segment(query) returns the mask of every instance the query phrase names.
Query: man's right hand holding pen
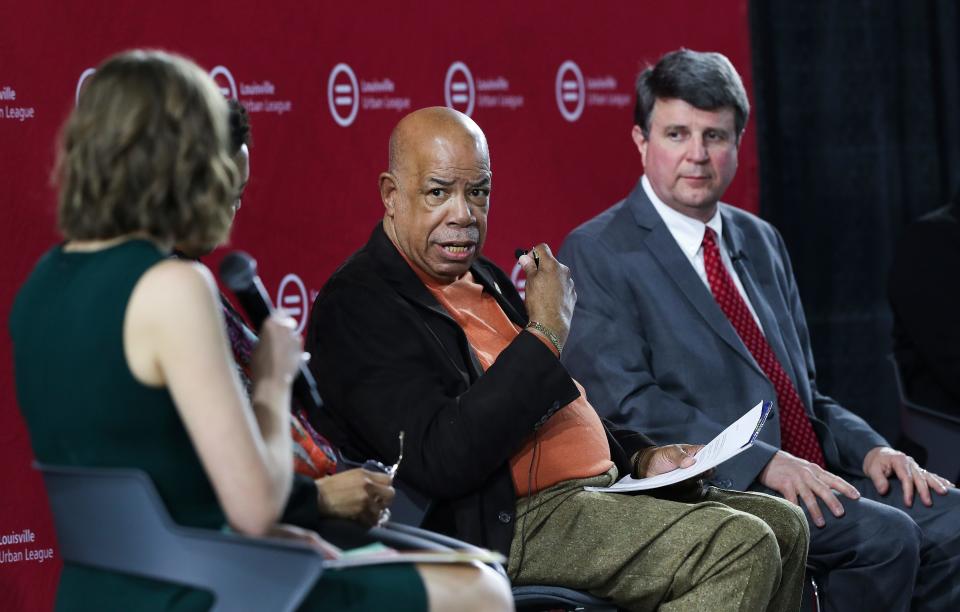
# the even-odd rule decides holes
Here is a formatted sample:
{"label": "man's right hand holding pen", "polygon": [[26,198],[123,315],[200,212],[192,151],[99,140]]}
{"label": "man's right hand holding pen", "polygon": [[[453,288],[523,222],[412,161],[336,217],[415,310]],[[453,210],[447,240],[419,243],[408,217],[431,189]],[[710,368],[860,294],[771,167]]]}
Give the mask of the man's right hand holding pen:
{"label": "man's right hand holding pen", "polygon": [[541,243],[518,258],[518,262],[526,274],[525,303],[531,325],[527,329],[543,336],[556,348],[558,353],[566,341],[577,296],[569,269],[555,258],[547,244]]}

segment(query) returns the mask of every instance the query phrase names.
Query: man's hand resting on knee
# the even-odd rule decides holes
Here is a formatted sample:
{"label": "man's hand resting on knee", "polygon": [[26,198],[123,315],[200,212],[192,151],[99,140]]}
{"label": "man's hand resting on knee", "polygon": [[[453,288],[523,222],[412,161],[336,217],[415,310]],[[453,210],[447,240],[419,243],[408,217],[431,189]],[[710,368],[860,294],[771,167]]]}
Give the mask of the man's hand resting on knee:
{"label": "man's hand resting on knee", "polygon": [[817,498],[821,500],[834,515],[839,518],[845,513],[843,507],[832,491],[836,491],[853,500],[859,499],[860,495],[855,487],[843,479],[821,468],[815,464],[799,458],[781,450],[776,453],[761,473],[758,480],[763,485],[779,493],[787,500],[799,505],[801,499],[815,525],[822,528],[825,523]]}
{"label": "man's hand resting on knee", "polygon": [[921,468],[912,457],[892,448],[883,446],[871,449],[864,458],[863,471],[869,477],[880,494],[885,495],[889,490],[889,478],[894,475],[902,482],[904,506],[912,507],[914,492],[918,494],[923,504],[929,508],[933,503],[930,493],[931,488],[941,495],[946,495],[949,488],[955,486],[940,476]]}

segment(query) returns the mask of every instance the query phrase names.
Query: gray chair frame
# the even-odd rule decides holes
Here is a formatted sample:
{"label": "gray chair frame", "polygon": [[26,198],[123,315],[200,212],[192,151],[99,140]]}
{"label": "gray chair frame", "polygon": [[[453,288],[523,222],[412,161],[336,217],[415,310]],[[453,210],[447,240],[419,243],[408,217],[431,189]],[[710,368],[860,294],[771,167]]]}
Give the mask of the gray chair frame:
{"label": "gray chair frame", "polygon": [[517,612],[545,610],[555,610],[595,612],[616,612],[620,609],[609,601],[595,597],[587,593],[563,587],[557,587],[541,585],[531,585],[527,586],[518,586],[511,588]]}
{"label": "gray chair frame", "polygon": [[913,402],[908,397],[899,367],[894,355],[890,354],[888,358],[892,368],[899,396],[901,427],[904,433],[927,450],[927,460],[924,468],[956,482],[960,477],[960,454],[956,450],[960,443],[960,418]]}
{"label": "gray chair frame", "polygon": [[286,612],[296,609],[323,572],[323,558],[313,547],[296,541],[249,537],[234,533],[179,526],[171,519],[150,478],[142,470],[56,466],[34,463],[43,475],[54,519],[60,554],[66,562],[198,588],[211,592],[215,598],[213,612],[272,611]]}
{"label": "gray chair frame", "polygon": [[806,612],[822,612],[822,607],[820,589],[819,585],[814,575],[812,568],[807,567],[805,580],[802,594],[800,610]]}

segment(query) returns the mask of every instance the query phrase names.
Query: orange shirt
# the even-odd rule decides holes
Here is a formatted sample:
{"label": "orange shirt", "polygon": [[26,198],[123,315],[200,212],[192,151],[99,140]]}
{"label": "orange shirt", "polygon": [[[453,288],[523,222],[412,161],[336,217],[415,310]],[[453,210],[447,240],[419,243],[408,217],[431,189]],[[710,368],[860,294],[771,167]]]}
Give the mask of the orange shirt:
{"label": "orange shirt", "polygon": [[[520,497],[534,493],[566,480],[589,477],[604,473],[613,465],[605,432],[597,414],[587,400],[584,389],[577,383],[581,396],[558,411],[533,435],[510,461],[515,490]],[[462,328],[484,370],[490,367],[504,348],[522,331],[513,324],[493,297],[485,292],[469,271],[463,277],[448,285],[440,284],[411,266],[432,294]],[[553,349],[548,340],[536,334],[546,344]],[[536,460],[531,472],[531,463]]]}

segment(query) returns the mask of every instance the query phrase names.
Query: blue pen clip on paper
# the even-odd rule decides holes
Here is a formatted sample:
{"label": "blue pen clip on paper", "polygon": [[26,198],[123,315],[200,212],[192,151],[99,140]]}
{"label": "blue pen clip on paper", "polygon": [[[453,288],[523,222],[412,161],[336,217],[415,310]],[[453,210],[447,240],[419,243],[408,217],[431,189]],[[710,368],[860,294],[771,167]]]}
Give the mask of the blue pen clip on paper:
{"label": "blue pen clip on paper", "polygon": [[747,446],[753,443],[757,438],[768,417],[772,407],[772,401],[768,400],[764,400],[761,409],[761,414],[757,424],[752,434],[748,440],[743,446]]}

